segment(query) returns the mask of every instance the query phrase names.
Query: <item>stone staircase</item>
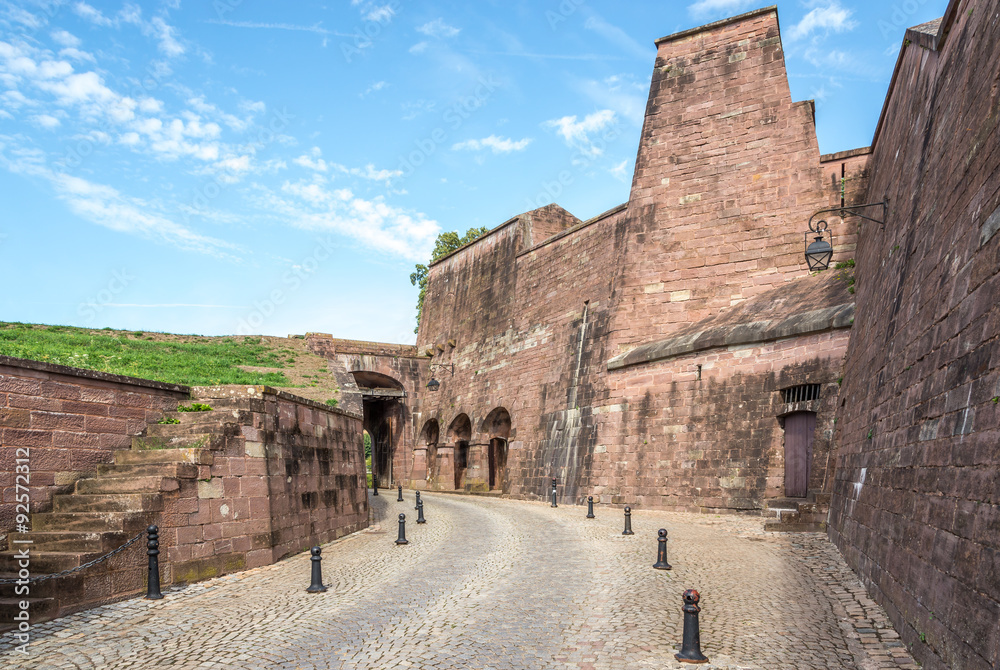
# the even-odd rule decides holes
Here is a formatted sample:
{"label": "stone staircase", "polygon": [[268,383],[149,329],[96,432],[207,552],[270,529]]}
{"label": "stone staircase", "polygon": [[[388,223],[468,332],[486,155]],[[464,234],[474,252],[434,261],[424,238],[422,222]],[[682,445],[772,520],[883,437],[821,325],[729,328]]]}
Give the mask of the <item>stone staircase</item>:
{"label": "stone staircase", "polygon": [[831,495],[827,494],[810,491],[806,498],[782,498],[767,500],[764,515],[766,519],[764,527],[765,531],[782,532],[826,532]]}
{"label": "stone staircase", "polygon": [[[80,566],[118,547],[151,524],[163,525],[161,521],[168,500],[187,494],[196,496],[198,477],[208,477],[214,450],[223,443],[223,413],[232,416],[231,412],[212,411],[196,413],[167,412],[166,416],[180,419],[181,424],[149,424],[143,434],[133,437],[131,449],[115,451],[113,464],[101,464],[93,475],[76,480],[73,493],[54,495],[50,512],[32,513],[30,533],[13,532],[8,537],[8,551],[0,552],[0,579],[16,578],[18,570],[17,550],[29,548],[31,577],[54,573]],[[0,584],[0,612],[16,612],[20,600],[29,600],[31,621],[35,623],[83,609],[95,603],[140,592],[145,587],[146,569],[144,560],[146,543],[144,537],[122,554],[72,575],[30,584],[30,598],[17,594],[15,584]],[[0,624],[1,631],[9,619],[5,614]]]}

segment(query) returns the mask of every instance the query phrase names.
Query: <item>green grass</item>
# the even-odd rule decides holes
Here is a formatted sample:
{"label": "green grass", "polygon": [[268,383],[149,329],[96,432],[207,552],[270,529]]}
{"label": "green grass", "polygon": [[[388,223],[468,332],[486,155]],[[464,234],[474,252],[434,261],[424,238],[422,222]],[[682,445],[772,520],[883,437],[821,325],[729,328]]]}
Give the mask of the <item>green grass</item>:
{"label": "green grass", "polygon": [[197,386],[225,384],[288,386],[290,380],[281,372],[258,373],[241,370],[238,366],[249,366],[285,368],[285,356],[262,344],[259,337],[235,337],[193,342],[136,340],[133,333],[102,332],[63,326],[39,326],[27,324],[0,322],[0,354],[15,357],[165,382]]}

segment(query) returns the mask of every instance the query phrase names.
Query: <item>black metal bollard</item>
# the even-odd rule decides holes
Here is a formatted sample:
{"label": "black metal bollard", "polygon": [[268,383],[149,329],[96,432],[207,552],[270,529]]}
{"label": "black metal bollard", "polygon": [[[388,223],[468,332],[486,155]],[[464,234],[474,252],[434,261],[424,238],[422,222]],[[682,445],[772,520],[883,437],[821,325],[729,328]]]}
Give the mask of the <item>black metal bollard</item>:
{"label": "black metal bollard", "polygon": [[162,599],[163,596],[160,591],[160,578],[158,564],[158,557],[159,553],[158,544],[158,527],[155,525],[150,525],[147,529],[148,580],[147,581],[147,593],[144,599]]}
{"label": "black metal bollard", "polygon": [[377,472],[373,469],[372,474],[373,496],[379,496],[378,489]]}
{"label": "black metal bollard", "polygon": [[551,504],[552,508],[558,507],[557,502],[557,479],[552,477]]}
{"label": "black metal bollard", "polygon": [[418,510],[421,504],[421,495],[419,491],[417,491],[415,495],[416,502],[415,505],[414,510]]}
{"label": "black metal bollard", "polygon": [[311,593],[322,593],[328,589],[322,584],[321,551],[321,547],[315,545],[311,550],[311,583],[306,592]]}
{"label": "black metal bollard", "polygon": [[418,516],[416,522],[418,524],[422,524],[426,523],[423,510],[424,506],[421,500],[418,505]]}
{"label": "black metal bollard", "polygon": [[398,485],[398,493],[397,502],[401,502],[403,501],[402,488],[402,484]]}
{"label": "black metal bollard", "polygon": [[631,509],[628,505],[624,509],[625,526],[624,527],[623,535],[634,535],[631,525]]}
{"label": "black metal bollard", "polygon": [[674,655],[678,661],[689,663],[706,663],[710,660],[701,652],[700,643],[699,614],[700,610],[699,606],[700,596],[695,589],[687,589],[683,595],[684,604],[682,608],[684,616],[682,647],[680,652]]}
{"label": "black metal bollard", "polygon": [[405,536],[405,514],[400,513],[398,517],[398,539],[394,542],[398,545],[402,545],[409,544]]}
{"label": "black metal bollard", "polygon": [[667,562],[667,533],[666,529],[658,529],[658,544],[657,559],[653,566],[656,569],[671,570],[672,566]]}
{"label": "black metal bollard", "polygon": [[588,513],[586,518],[595,518],[593,506],[593,497],[588,495]]}

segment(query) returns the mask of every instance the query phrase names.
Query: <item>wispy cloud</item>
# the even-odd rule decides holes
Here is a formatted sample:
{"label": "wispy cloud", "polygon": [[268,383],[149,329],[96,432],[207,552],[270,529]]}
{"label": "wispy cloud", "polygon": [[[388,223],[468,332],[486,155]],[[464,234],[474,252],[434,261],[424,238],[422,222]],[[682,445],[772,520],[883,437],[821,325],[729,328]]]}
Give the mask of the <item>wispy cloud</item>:
{"label": "wispy cloud", "polygon": [[612,110],[606,109],[589,114],[579,121],[576,115],[562,117],[544,122],[544,127],[555,129],[559,135],[563,138],[567,145],[578,150],[587,157],[595,157],[603,154],[603,149],[597,146],[594,141],[593,136],[610,127],[616,122],[616,113]]}
{"label": "wispy cloud", "polygon": [[383,81],[377,81],[368,86],[365,91],[359,95],[363,98],[370,94],[381,90],[388,86],[387,82]]}
{"label": "wispy cloud", "polygon": [[852,30],[857,26],[856,22],[850,19],[853,13],[851,10],[842,7],[838,2],[834,1],[825,7],[816,7],[806,14],[803,19],[789,30],[789,37],[794,40],[806,37],[815,31],[824,30],[836,32],[840,32]]}
{"label": "wispy cloud", "polygon": [[617,46],[623,51],[642,59],[650,59],[655,51],[651,48],[645,48],[623,30],[611,24],[595,13],[588,17],[584,24],[584,28],[595,32],[609,42]]}
{"label": "wispy cloud", "polygon": [[107,27],[113,25],[113,21],[98,10],[85,2],[80,1],[72,5],[72,11],[82,18],[96,25]]}
{"label": "wispy cloud", "polygon": [[216,19],[211,19],[204,21],[207,23],[247,29],[263,29],[308,32],[328,36],[352,37],[351,33],[345,33],[334,31],[324,28],[320,24],[308,25],[301,25],[278,22],[262,22],[236,21]]}
{"label": "wispy cloud", "polygon": [[756,3],[752,0],[698,0],[687,7],[689,12],[695,19],[706,19],[733,15],[747,9]]}
{"label": "wispy cloud", "polygon": [[461,29],[447,24],[442,18],[438,18],[415,28],[417,31],[425,35],[439,39],[455,37],[460,33]]}
{"label": "wispy cloud", "polygon": [[473,151],[490,150],[495,154],[503,154],[522,151],[533,141],[531,138],[524,138],[516,141],[509,138],[503,138],[495,135],[491,135],[481,139],[471,139],[456,143],[452,147],[453,150],[468,150]]}

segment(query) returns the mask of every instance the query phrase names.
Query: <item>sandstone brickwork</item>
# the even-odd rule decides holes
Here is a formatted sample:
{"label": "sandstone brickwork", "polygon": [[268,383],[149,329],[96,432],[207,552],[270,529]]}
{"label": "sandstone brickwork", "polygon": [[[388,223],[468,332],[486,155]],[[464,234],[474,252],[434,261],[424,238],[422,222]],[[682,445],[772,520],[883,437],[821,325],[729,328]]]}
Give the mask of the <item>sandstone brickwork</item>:
{"label": "sandstone brickwork", "polygon": [[[454,374],[435,372],[439,391],[417,384],[412,410],[417,481],[436,489],[492,492],[530,499],[546,497],[553,477],[564,500],[579,501],[592,494],[602,503],[723,512],[764,512],[768,500],[784,497],[784,417],[797,410],[818,415],[808,476],[809,502],[829,492],[831,430],[853,301],[844,280],[810,276],[804,258],[806,222],[814,211],[854,200],[864,183],[867,149],[820,157],[811,102],[792,102],[786,78],[776,10],[771,7],[660,40],[629,202],[583,222],[553,204],[521,215],[432,265],[417,349],[434,365],[454,366]],[[830,216],[837,261],[853,256],[856,226]],[[808,384],[820,387],[820,396],[801,406],[785,407],[781,389]],[[674,336],[694,337],[704,336],[696,348]],[[509,417],[502,431],[489,417]]]}
{"label": "sandstone brickwork", "polygon": [[890,199],[886,225],[863,223],[857,260],[857,316],[848,351],[837,431],[838,455],[829,533],[925,668],[983,669],[1000,666],[1000,299],[1000,42],[997,2],[952,1],[943,19],[908,31],[874,141],[869,168],[867,200]]}

